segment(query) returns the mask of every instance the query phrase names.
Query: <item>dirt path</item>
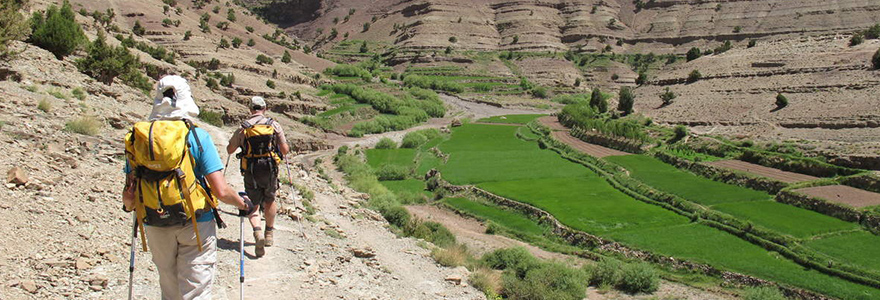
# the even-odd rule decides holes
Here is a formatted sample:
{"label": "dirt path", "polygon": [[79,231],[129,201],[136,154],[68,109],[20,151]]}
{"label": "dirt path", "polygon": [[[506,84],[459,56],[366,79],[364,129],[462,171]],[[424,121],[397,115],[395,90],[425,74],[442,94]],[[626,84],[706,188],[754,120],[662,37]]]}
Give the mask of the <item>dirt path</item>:
{"label": "dirt path", "polygon": [[813,176],[785,171],[737,160],[719,160],[721,161],[708,162],[704,164],[712,166],[742,171],[774,179],[788,183],[817,180],[818,178]]}
{"label": "dirt path", "polygon": [[567,128],[560,124],[556,116],[548,116],[537,119],[544,125],[552,129],[551,135],[557,140],[570,146],[575,149],[594,157],[601,158],[609,156],[613,156],[630,155],[630,153],[625,152],[586,142],[572,136]]}

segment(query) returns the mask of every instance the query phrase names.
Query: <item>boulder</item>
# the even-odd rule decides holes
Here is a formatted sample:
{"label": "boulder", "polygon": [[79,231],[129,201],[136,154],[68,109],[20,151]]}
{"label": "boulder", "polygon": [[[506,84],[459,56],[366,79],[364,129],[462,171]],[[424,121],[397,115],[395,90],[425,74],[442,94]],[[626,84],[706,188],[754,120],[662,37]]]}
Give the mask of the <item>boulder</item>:
{"label": "boulder", "polygon": [[352,249],[352,252],[355,257],[362,258],[371,258],[376,256],[376,253],[371,248],[367,247],[365,248],[356,248]]}
{"label": "boulder", "polygon": [[22,185],[26,184],[29,180],[24,170],[18,167],[14,167],[7,172],[7,182],[18,185]]}

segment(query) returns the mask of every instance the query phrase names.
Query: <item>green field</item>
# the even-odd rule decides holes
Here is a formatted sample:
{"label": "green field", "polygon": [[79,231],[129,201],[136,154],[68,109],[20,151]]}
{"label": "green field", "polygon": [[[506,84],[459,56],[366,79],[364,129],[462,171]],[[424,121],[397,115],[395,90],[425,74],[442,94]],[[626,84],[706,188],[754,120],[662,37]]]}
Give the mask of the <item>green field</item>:
{"label": "green field", "polygon": [[705,205],[714,205],[722,203],[767,200],[771,199],[770,194],[710,180],[682,170],[651,157],[640,155],[627,155],[625,156],[611,156],[604,159],[624,167],[630,172],[630,176],[646,184],[662,191],[677,195],[688,200]]}
{"label": "green field", "polygon": [[318,116],[323,117],[328,117],[342,113],[346,112],[355,111],[360,108],[363,107],[370,107],[370,105],[368,104],[346,104],[330,110],[325,111],[319,114],[318,115]]}
{"label": "green field", "polygon": [[390,164],[406,166],[412,166],[415,156],[415,149],[366,149],[367,162],[371,167],[376,168],[386,164]]}
{"label": "green field", "polygon": [[863,266],[875,270],[880,270],[880,237],[864,231],[856,232],[826,237],[806,242],[805,245],[819,252],[855,265]]}
{"label": "green field", "polygon": [[536,119],[546,115],[540,114],[522,114],[520,115],[516,115],[496,116],[487,118],[479,119],[478,122],[491,123],[496,123],[519,124],[526,124]]}
{"label": "green field", "polygon": [[754,201],[750,202],[728,203],[715,205],[713,209],[730,214],[742,220],[746,220],[778,232],[791,235],[797,238],[805,238],[819,234],[838,231],[858,229],[859,225],[848,222],[812,211],[772,201]]}
{"label": "green field", "polygon": [[[517,140],[514,135],[516,126],[470,125],[454,128],[453,136],[438,147],[450,156],[448,163],[440,167],[445,179],[455,184],[475,184],[493,193],[530,204],[548,211],[563,223],[574,228],[622,242],[633,247],[703,263],[817,291],[835,297],[846,299],[880,299],[879,290],[809,270],[774,253],[724,232],[707,226],[690,223],[688,219],[657,206],[638,201],[623,194],[585,167],[560,158],[556,153],[538,148],[536,143]],[[758,220],[774,218],[761,215],[774,206],[768,194],[719,183],[687,173],[648,157],[626,156],[621,162],[631,172],[632,176],[662,190],[670,189],[688,199],[709,205],[730,203],[721,207],[733,214],[750,214],[750,219]],[[797,225],[791,220],[764,220],[762,225],[779,229],[787,228],[794,234],[802,236],[825,231],[851,228],[849,224],[831,222],[800,211],[791,211],[798,220],[818,223]],[[734,203],[745,203],[741,207]]]}
{"label": "green field", "polygon": [[414,179],[407,179],[403,180],[385,181],[380,181],[380,183],[390,190],[396,193],[416,193],[423,194],[427,196],[433,195],[428,191],[426,190],[426,186],[425,182],[420,180]]}
{"label": "green field", "polygon": [[536,222],[527,218],[521,214],[497,207],[461,198],[444,198],[442,202],[460,211],[465,212],[481,219],[490,220],[506,228],[517,232],[539,236],[543,234],[546,229],[537,224]]}

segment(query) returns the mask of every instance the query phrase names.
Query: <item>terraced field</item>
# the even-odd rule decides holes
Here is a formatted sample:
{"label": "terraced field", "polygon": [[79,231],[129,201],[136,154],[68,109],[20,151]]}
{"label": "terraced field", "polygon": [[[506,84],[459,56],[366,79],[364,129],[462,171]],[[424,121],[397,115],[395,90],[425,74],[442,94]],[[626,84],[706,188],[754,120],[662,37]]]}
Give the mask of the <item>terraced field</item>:
{"label": "terraced field", "polygon": [[[631,247],[701,263],[819,292],[836,298],[849,299],[880,299],[880,290],[857,284],[803,267],[781,256],[722,231],[696,223],[663,208],[636,200],[615,189],[602,178],[585,167],[562,158],[554,152],[540,149],[535,142],[527,142],[514,137],[518,127],[474,124],[468,124],[454,129],[452,137],[438,146],[448,157],[448,163],[435,160],[445,179],[454,184],[472,184],[496,194],[536,206],[550,213],[567,226],[621,242]],[[832,257],[838,257],[833,244],[850,243],[847,249],[858,252],[861,247],[872,247],[873,236],[860,234],[855,224],[844,222],[808,211],[772,202],[768,194],[710,181],[679,170],[648,157],[631,155],[611,158],[626,166],[632,176],[658,188],[768,228],[800,238],[811,238],[809,245]],[[462,199],[449,204],[475,212],[485,218],[508,223],[511,216],[502,216]],[[371,160],[397,164],[413,160],[408,154],[393,157],[372,154]],[[871,266],[871,255],[848,255],[844,259],[850,263]],[[828,232],[856,232],[855,236],[830,234]],[[778,213],[790,216],[781,219]]]}

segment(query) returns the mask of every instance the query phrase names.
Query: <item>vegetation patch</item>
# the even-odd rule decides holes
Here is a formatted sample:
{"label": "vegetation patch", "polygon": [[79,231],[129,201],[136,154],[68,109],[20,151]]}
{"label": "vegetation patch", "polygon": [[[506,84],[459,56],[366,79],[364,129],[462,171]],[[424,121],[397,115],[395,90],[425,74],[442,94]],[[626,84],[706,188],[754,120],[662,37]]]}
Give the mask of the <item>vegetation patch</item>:
{"label": "vegetation patch", "polygon": [[536,119],[546,115],[540,114],[522,114],[520,115],[513,115],[497,116],[480,119],[479,118],[478,122],[489,123],[526,124]]}
{"label": "vegetation patch", "polygon": [[772,201],[752,201],[750,202],[726,203],[713,206],[713,209],[729,214],[757,225],[785,234],[791,235],[797,238],[805,238],[824,233],[847,230],[854,230],[859,228],[858,224],[847,222],[815,212],[808,210]]}

